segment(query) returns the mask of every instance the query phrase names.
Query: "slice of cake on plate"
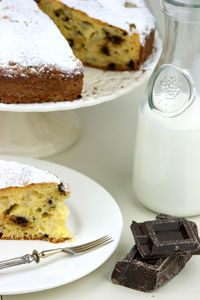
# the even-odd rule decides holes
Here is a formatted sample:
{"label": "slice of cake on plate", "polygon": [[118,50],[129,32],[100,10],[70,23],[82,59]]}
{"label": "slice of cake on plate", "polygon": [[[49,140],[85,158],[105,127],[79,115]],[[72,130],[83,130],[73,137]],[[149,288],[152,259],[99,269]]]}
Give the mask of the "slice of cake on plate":
{"label": "slice of cake on plate", "polygon": [[74,55],[66,40],[62,35],[51,19],[39,9],[35,1],[31,0],[21,1],[23,0],[0,0],[0,30],[1,34],[0,51],[0,102],[5,103],[34,103],[65,101],[80,98],[83,82],[83,68],[82,64]]}
{"label": "slice of cake on plate", "polygon": [[152,51],[154,38],[155,24],[154,18],[146,6],[144,0],[39,0],[35,0],[41,9],[49,15],[69,42],[72,48],[74,53],[84,64],[105,69],[120,70],[137,70],[143,62]]}
{"label": "slice of cake on plate", "polygon": [[0,160],[0,239],[32,239],[46,240],[52,242],[62,242],[70,238],[71,233],[66,227],[66,219],[69,214],[69,210],[63,201],[70,196],[69,186],[64,184],[52,173],[38,169],[34,167],[11,161],[6,161]]}

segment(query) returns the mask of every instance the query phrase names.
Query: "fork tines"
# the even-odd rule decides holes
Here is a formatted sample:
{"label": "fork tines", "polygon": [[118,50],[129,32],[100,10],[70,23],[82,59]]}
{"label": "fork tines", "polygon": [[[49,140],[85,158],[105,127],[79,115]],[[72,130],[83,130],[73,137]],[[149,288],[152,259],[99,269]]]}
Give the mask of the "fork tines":
{"label": "fork tines", "polygon": [[113,240],[110,236],[106,235],[107,236],[104,236],[98,239],[91,242],[76,246],[72,247],[69,248],[76,253],[78,253],[88,251],[98,247],[103,246],[113,241]]}

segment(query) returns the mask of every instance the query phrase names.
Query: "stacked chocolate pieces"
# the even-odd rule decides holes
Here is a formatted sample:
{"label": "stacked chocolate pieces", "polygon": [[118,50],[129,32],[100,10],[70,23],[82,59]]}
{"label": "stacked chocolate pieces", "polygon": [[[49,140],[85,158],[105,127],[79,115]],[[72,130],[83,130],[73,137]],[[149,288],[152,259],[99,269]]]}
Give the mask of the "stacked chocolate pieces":
{"label": "stacked chocolate pieces", "polygon": [[200,240],[198,236],[198,230],[196,224],[183,218],[177,218],[165,215],[158,215],[155,220],[142,223],[132,222],[131,228],[136,244],[122,261],[117,262],[112,274],[112,281],[117,284],[141,291],[148,292],[152,291],[164,284],[181,271],[193,254],[200,254]]}

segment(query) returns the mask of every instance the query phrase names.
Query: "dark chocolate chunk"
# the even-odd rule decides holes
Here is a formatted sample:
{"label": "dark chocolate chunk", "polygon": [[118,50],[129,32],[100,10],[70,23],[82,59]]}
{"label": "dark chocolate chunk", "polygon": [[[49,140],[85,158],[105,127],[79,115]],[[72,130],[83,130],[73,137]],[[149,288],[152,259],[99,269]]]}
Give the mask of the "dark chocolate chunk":
{"label": "dark chocolate chunk", "polygon": [[58,190],[59,190],[61,194],[66,195],[66,193],[65,188],[63,183],[61,182],[58,186]]}
{"label": "dark chocolate chunk", "polygon": [[78,96],[77,94],[77,99],[81,99],[82,97],[83,96],[79,94]]}
{"label": "dark chocolate chunk", "polygon": [[[160,214],[156,216],[156,219],[159,220],[165,220],[163,221],[168,220],[176,221],[181,220],[185,220],[185,218],[183,218],[172,216],[165,214]],[[195,222],[189,221],[188,219],[188,221],[191,225],[195,231],[198,236],[198,228]]]}
{"label": "dark chocolate chunk", "polygon": [[149,221],[142,223],[138,223],[133,221],[131,225],[131,229],[138,249],[143,258],[151,258],[164,257],[176,255],[180,255],[193,254],[200,246],[200,241],[197,233],[193,228],[192,224],[185,219],[157,219],[153,221]]}
{"label": "dark chocolate chunk", "polygon": [[105,46],[101,48],[102,53],[108,56],[110,55],[109,50],[107,46]]}
{"label": "dark chocolate chunk", "polygon": [[[164,214],[160,214],[156,216],[156,219],[161,220],[181,220],[186,218],[180,218]],[[192,227],[196,235],[198,236],[198,228],[195,222],[189,221],[188,221]],[[196,250],[192,251],[192,255],[200,255],[200,245]]]}
{"label": "dark chocolate chunk", "polygon": [[26,218],[19,216],[12,216],[11,219],[13,222],[21,226],[27,226],[27,225],[29,222]]}
{"label": "dark chocolate chunk", "polygon": [[181,271],[185,265],[187,261],[191,258],[190,254],[183,256],[175,256],[163,258],[153,259],[143,259],[135,245],[131,250],[129,254],[121,261],[117,262],[112,274],[111,278],[114,283],[134,289],[146,292],[149,292],[154,290],[167,282]]}
{"label": "dark chocolate chunk", "polygon": [[2,234],[4,233],[0,232],[0,238],[4,235]]}
{"label": "dark chocolate chunk", "polygon": [[123,34],[125,37],[128,33],[124,31]]}
{"label": "dark chocolate chunk", "polygon": [[134,69],[135,65],[133,60],[130,60],[128,64],[128,67],[132,69]]}

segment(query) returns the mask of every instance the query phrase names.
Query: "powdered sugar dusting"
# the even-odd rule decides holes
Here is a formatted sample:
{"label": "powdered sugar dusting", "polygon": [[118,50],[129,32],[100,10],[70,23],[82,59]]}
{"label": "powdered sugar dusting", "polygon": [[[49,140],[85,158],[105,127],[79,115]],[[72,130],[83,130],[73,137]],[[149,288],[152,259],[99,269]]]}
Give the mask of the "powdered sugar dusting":
{"label": "powdered sugar dusting", "polygon": [[56,183],[60,184],[62,182],[55,175],[47,171],[44,171],[31,166],[26,165],[12,161],[8,161],[0,160],[0,189],[2,189],[10,187],[23,187],[29,185],[33,183]]}
{"label": "powdered sugar dusting", "polygon": [[67,42],[53,22],[48,16],[41,11],[33,0],[0,0],[0,30],[1,34],[0,51],[0,68],[5,68],[9,75],[10,76],[14,76],[16,72],[16,69],[21,69],[22,77],[27,75],[22,73],[24,68],[28,68],[29,72],[36,73],[45,72],[54,68],[59,71],[63,72],[67,76],[71,76],[75,73],[78,74],[83,72],[83,68],[81,62],[74,56],[72,51]]}
{"label": "powdered sugar dusting", "polygon": [[152,30],[155,30],[155,19],[146,6],[144,0],[59,0],[59,1],[72,8],[80,10],[84,12],[89,16],[124,30],[131,34],[135,32],[139,34],[143,45],[145,44],[145,40]]}

